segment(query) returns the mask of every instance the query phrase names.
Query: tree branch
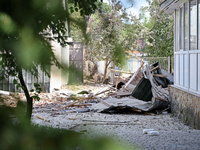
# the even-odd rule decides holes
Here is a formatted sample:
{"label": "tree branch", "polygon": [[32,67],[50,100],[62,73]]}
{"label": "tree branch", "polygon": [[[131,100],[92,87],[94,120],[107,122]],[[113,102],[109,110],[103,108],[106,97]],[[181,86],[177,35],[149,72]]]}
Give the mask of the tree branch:
{"label": "tree branch", "polygon": [[32,111],[33,101],[32,97],[30,97],[27,87],[23,78],[22,69],[18,69],[18,75],[21,85],[26,97],[27,101],[27,107],[26,116],[29,122],[31,119]]}

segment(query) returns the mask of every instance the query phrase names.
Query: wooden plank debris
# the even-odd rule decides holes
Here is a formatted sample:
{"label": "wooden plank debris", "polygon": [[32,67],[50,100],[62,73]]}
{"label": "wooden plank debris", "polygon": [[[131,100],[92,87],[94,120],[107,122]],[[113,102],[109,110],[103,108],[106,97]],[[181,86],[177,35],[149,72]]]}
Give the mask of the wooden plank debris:
{"label": "wooden plank debris", "polygon": [[168,102],[168,100],[162,99],[163,98],[156,97],[156,99]]}
{"label": "wooden plank debris", "polygon": [[110,88],[108,89],[103,91],[94,95],[95,96],[102,94],[111,90]]}
{"label": "wooden plank debris", "polygon": [[147,115],[157,116],[155,114],[147,112],[143,112]]}
{"label": "wooden plank debris", "polygon": [[59,101],[49,100],[51,99],[40,98],[40,100],[49,101],[49,102],[60,103]]}
{"label": "wooden plank debris", "polygon": [[144,62],[142,62],[141,66],[140,66],[131,78],[125,85],[126,86],[124,86],[126,90],[127,87],[132,81],[136,76],[138,73],[140,69],[141,71],[142,66],[143,68]]}
{"label": "wooden plank debris", "polygon": [[158,68],[160,67],[158,66],[155,67],[149,71],[151,72],[157,69]]}
{"label": "wooden plank debris", "polygon": [[169,96],[170,94],[170,85],[168,85],[168,86]]}
{"label": "wooden plank debris", "polygon": [[153,75],[153,76],[166,78],[168,76],[166,75],[154,74]]}
{"label": "wooden plank debris", "polygon": [[58,110],[63,109],[67,107],[70,107],[81,102],[85,100],[86,99],[82,99],[82,100],[77,101],[79,102],[75,102],[73,103],[60,108],[60,109]]}
{"label": "wooden plank debris", "polygon": [[118,72],[128,74],[132,74],[133,75],[135,73],[124,71],[120,70],[110,69],[109,68],[107,69],[114,72]]}
{"label": "wooden plank debris", "polygon": [[131,94],[131,92],[117,92],[117,94],[116,92],[117,96],[124,97],[132,95]]}
{"label": "wooden plank debris", "polygon": [[72,106],[79,106],[77,107],[84,106],[91,106],[93,104],[76,104]]}
{"label": "wooden plank debris", "polygon": [[136,112],[143,112],[141,110],[135,109],[129,109]]}
{"label": "wooden plank debris", "polygon": [[73,111],[65,112],[55,112],[51,113],[50,117],[51,116],[56,115],[61,115],[71,113],[76,111],[74,109]]}
{"label": "wooden plank debris", "polygon": [[79,117],[75,118],[67,118],[70,120],[76,120],[81,118]]}
{"label": "wooden plank debris", "polygon": [[102,99],[93,95],[93,97],[94,97],[99,101],[110,107],[111,105],[106,102]]}
{"label": "wooden plank debris", "polygon": [[49,120],[37,115],[36,117],[43,120],[47,122],[50,122],[50,120]]}

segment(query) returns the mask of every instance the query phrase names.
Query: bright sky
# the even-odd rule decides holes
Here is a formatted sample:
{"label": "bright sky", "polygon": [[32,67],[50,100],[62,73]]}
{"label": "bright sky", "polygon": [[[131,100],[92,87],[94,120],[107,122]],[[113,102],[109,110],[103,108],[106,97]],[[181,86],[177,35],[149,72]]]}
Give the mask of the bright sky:
{"label": "bright sky", "polygon": [[[125,7],[130,7],[133,3],[133,7],[128,9],[128,14],[131,12],[132,13],[139,17],[139,11],[141,6],[148,6],[148,2],[147,4],[146,0],[121,0],[121,1]],[[103,0],[103,2],[105,2],[110,3],[108,1],[110,0]],[[146,17],[149,17],[149,13],[146,13]]]}

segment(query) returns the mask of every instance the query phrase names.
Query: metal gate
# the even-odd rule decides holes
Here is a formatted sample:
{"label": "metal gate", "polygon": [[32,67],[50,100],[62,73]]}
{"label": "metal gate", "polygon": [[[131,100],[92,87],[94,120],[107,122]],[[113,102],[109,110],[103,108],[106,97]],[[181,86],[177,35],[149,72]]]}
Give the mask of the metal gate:
{"label": "metal gate", "polygon": [[[42,88],[42,92],[48,92],[46,93],[50,92],[50,78],[46,75],[45,74],[41,69],[39,65],[38,68],[39,76],[37,78],[35,77],[30,73],[23,70],[23,74],[24,80],[26,84],[29,91],[32,89],[34,89],[34,83],[36,83],[40,84],[41,88]],[[12,76],[9,76],[9,77],[5,79],[2,81],[0,81],[0,90],[12,92],[23,92],[21,88],[17,89],[16,85],[14,83],[13,85],[13,80],[16,78]]]}
{"label": "metal gate", "polygon": [[83,81],[83,47],[81,42],[73,42],[73,45],[70,45],[69,50],[69,64],[70,68],[69,79],[69,84],[80,83],[84,82]]}

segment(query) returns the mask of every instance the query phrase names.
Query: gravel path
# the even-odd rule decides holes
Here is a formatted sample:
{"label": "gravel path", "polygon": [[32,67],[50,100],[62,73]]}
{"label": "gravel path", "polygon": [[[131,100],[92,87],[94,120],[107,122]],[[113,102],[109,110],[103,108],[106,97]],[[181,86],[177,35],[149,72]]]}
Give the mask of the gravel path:
{"label": "gravel path", "polygon": [[[155,116],[147,115],[141,115],[132,114],[128,115],[122,114],[113,114],[113,115],[94,112],[78,113],[75,112],[71,113],[67,112],[68,110],[63,111],[64,114],[59,114],[51,115],[54,109],[56,110],[64,104],[60,104],[50,103],[45,102],[44,105],[41,101],[38,103],[42,104],[38,107],[36,102],[35,109],[33,109],[32,122],[35,124],[50,126],[57,128],[62,128],[74,130],[83,133],[83,136],[87,136],[90,138],[95,138],[99,137],[104,136],[110,137],[116,141],[128,146],[131,150],[135,149],[156,150],[200,150],[200,130],[196,130],[189,126],[185,125],[176,118],[171,114],[166,113],[166,112]],[[155,136],[151,136],[143,133],[143,129],[153,129],[159,132],[159,135]],[[103,85],[93,87],[89,86],[79,88],[81,89],[97,91],[103,87]],[[93,109],[104,107],[104,105],[100,103]],[[38,118],[37,115],[41,117],[46,119],[47,121]],[[136,101],[133,102],[136,103]]]}
{"label": "gravel path", "polygon": [[[84,133],[83,135],[93,138],[99,136],[106,136],[110,137],[119,142],[124,143],[130,147],[130,149],[145,149],[150,150],[154,149],[159,150],[163,149],[170,150],[174,150],[178,149],[183,150],[200,150],[200,130],[196,130],[189,127],[180,122],[180,121],[171,115],[166,113],[154,116],[148,115],[125,115],[121,114],[117,115],[104,114],[95,112],[81,113],[69,113],[67,114],[50,116],[51,113],[46,110],[46,108],[42,109],[33,111],[32,122],[36,124],[50,126],[60,128],[70,129]],[[143,133],[143,129],[153,129],[159,132],[159,135],[155,136],[151,136]],[[37,119],[37,115],[49,120],[50,122],[45,121],[38,118]]]}

